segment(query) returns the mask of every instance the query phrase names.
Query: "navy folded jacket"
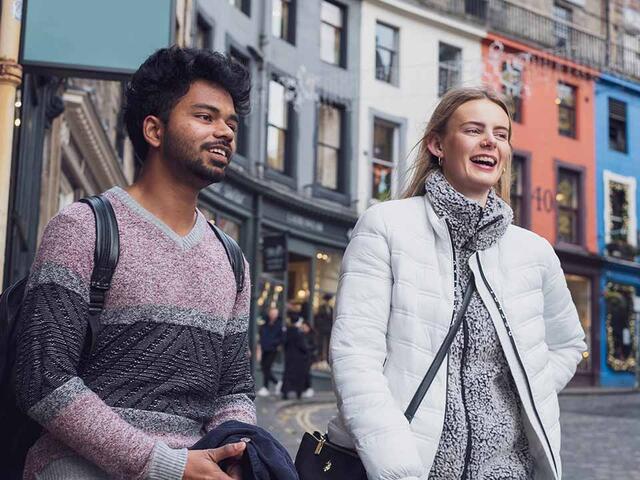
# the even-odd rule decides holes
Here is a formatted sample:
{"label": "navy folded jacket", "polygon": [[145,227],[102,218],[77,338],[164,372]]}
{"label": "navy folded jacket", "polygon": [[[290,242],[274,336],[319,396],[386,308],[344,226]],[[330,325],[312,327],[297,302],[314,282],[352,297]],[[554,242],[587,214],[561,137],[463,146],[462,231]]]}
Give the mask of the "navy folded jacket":
{"label": "navy folded jacket", "polygon": [[[243,476],[243,480],[299,480],[293,461],[286,450],[271,434],[261,427],[233,420],[225,422],[211,431],[190,448],[194,450],[215,448],[245,440],[247,445],[241,461]],[[225,468],[224,460],[221,464],[221,468]]]}

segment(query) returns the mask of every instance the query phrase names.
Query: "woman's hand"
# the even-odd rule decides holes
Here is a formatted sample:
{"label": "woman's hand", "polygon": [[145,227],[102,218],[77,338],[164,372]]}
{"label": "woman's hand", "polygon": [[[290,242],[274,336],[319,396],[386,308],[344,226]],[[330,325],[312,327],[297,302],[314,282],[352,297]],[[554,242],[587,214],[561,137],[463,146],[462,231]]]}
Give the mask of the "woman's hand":
{"label": "woman's hand", "polygon": [[230,468],[230,476],[219,467],[218,463],[225,459],[240,460],[247,445],[243,442],[238,442],[214,449],[198,450],[188,450],[187,462],[183,476],[183,480],[240,480],[239,468]]}

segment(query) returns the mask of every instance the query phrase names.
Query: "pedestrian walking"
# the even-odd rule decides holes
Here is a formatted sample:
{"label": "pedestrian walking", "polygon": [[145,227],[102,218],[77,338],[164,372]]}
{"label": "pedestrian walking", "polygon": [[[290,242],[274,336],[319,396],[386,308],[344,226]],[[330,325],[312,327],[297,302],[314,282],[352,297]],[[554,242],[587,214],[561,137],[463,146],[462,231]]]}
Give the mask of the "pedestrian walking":
{"label": "pedestrian walking", "polygon": [[269,386],[270,381],[275,385],[275,393],[279,394],[282,386],[282,382],[277,380],[272,372],[272,368],[273,364],[276,359],[280,347],[284,341],[284,329],[281,316],[279,315],[279,311],[275,306],[269,309],[266,322],[260,326],[259,331],[261,354],[261,367],[263,378],[263,386],[256,394],[264,397],[270,395]]}
{"label": "pedestrian walking", "polygon": [[302,320],[287,327],[284,351],[285,367],[283,376],[282,391],[282,398],[287,400],[289,392],[294,392],[297,398],[300,399],[305,391],[306,396],[314,396],[311,387],[310,370],[315,349],[315,345],[313,341],[313,332],[308,322]]}
{"label": "pedestrian walking", "polygon": [[234,152],[239,116],[249,111],[250,75],[240,64],[217,52],[174,47],[157,51],[142,64],[127,86],[125,119],[128,133],[142,166],[138,179],[127,189],[115,187],[103,194],[117,218],[120,248],[118,261],[106,299],[90,357],[85,354],[88,332],[87,317],[95,298],[89,297],[95,237],[94,218],[87,204],[73,203],[49,222],[33,265],[22,310],[15,371],[17,397],[20,407],[44,427],[43,433],[27,455],[24,479],[49,479],[72,478],[95,479],[118,478],[179,479],[206,478],[243,479],[238,461],[246,446],[242,443],[206,450],[186,450],[219,425],[230,420],[251,424],[256,422],[253,387],[248,355],[249,273],[238,282],[224,245],[196,207],[199,190],[222,180]]}
{"label": "pedestrian walking", "polygon": [[318,339],[319,358],[317,359],[321,362],[327,362],[328,360],[329,347],[331,332],[333,321],[333,308],[330,302],[334,299],[332,294],[326,293],[323,297],[323,303],[318,307],[318,311],[314,317],[314,324]]}
{"label": "pedestrian walking", "polygon": [[[340,414],[329,423],[329,441],[356,450],[369,478],[419,479],[561,479],[559,408],[557,394],[571,379],[586,347],[583,332],[558,259],[551,245],[538,235],[511,224],[513,212],[507,203],[511,154],[511,122],[507,106],[498,95],[486,89],[462,88],[449,91],[438,104],[424,133],[410,184],[402,199],[378,204],[365,211],[355,228],[343,260],[331,344],[331,366]],[[451,343],[438,359],[432,379],[425,375],[449,332]],[[428,389],[423,399],[418,389],[423,380]]]}

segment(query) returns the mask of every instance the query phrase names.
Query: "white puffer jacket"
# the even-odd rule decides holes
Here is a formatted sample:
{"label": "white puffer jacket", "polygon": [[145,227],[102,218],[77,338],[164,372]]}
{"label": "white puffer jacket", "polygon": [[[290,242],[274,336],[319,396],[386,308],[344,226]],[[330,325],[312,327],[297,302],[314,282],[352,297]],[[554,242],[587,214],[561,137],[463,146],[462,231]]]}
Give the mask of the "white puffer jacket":
{"label": "white puffer jacket", "polygon": [[[447,359],[442,365],[411,424],[404,418],[404,412],[448,331],[452,316],[454,297],[453,252],[446,223],[437,216],[427,198],[423,196],[379,204],[367,210],[357,224],[343,259],[330,351],[332,371],[340,414],[329,423],[329,439],[346,447],[356,448],[371,479],[426,479],[434,459],[443,426],[447,385]],[[584,335],[558,259],[551,245],[541,237],[517,226],[510,226],[495,245],[472,256],[469,263],[479,293],[493,321],[523,405],[523,419],[535,465],[535,479],[561,479],[559,408],[557,394],[570,380],[585,348]]]}

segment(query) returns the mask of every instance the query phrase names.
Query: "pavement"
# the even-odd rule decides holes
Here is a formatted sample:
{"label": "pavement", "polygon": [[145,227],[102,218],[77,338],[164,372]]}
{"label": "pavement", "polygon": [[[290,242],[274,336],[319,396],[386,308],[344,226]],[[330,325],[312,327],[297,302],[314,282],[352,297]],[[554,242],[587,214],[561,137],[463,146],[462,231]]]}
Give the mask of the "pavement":
{"label": "pavement", "polygon": [[[640,480],[640,392],[590,393],[574,393],[560,396],[562,437],[563,480]],[[278,438],[294,458],[303,432],[316,430],[324,432],[328,421],[336,413],[335,398],[332,392],[322,391],[310,399],[294,400],[282,400],[278,397],[257,397],[256,402],[259,424],[268,430]]]}

